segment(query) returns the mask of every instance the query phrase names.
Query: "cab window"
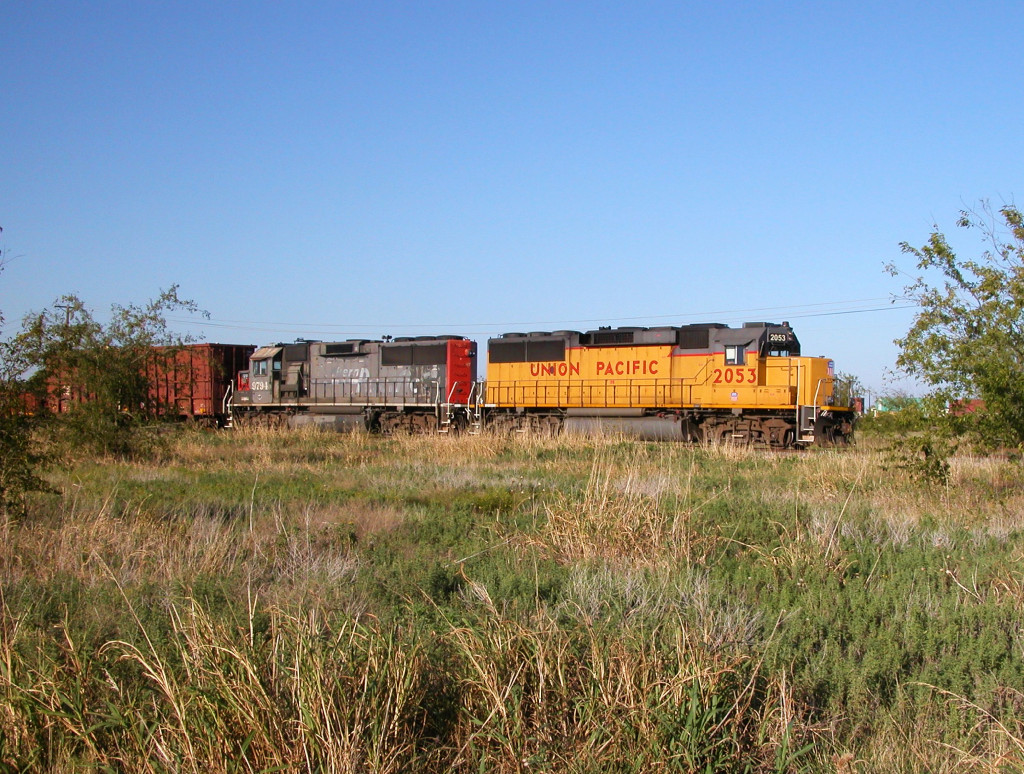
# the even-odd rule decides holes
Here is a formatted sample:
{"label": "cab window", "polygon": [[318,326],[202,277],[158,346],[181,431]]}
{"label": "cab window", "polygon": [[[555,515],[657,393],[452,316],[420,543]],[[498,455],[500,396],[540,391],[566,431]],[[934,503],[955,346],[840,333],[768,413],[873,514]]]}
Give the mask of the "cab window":
{"label": "cab window", "polygon": [[725,365],[743,365],[744,361],[744,348],[736,345],[725,345]]}
{"label": "cab window", "polygon": [[252,368],[252,376],[266,376],[268,372],[266,360],[261,360],[257,361],[253,361]]}

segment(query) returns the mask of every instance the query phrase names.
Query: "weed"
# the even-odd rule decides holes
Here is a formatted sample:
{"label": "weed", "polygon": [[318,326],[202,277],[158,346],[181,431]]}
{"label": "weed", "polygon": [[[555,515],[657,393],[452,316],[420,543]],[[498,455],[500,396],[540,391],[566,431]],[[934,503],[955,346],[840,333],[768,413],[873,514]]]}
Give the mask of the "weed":
{"label": "weed", "polygon": [[839,453],[780,454],[603,439],[374,437],[246,430],[234,434],[188,433],[164,437],[157,462],[111,459],[50,471],[51,492],[30,496],[23,517],[0,524],[0,770],[241,771],[747,771],[751,772],[992,771],[1019,766],[1024,677],[1022,476],[1019,463],[1006,457],[949,456],[947,486],[934,486],[886,466],[887,451],[871,443]]}

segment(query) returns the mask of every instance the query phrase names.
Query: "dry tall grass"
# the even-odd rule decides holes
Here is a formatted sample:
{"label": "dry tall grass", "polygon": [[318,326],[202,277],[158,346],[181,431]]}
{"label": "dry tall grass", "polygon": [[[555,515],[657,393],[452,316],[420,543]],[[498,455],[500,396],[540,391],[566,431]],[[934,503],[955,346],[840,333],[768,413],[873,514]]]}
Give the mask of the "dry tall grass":
{"label": "dry tall grass", "polygon": [[[957,609],[1023,609],[1021,470],[1008,460],[955,459],[949,488],[928,488],[894,475],[876,450],[774,454],[729,447],[701,448],[600,439],[376,437],[247,431],[231,435],[183,435],[165,448],[159,463],[85,463],[52,479],[61,494],[37,499],[25,520],[0,524],[0,770],[235,771],[696,771],[996,771],[1020,764],[1023,732],[1012,720],[1013,686],[1003,686],[999,711],[940,686],[926,705],[901,697],[855,735],[795,682],[800,663],[769,667],[765,654],[802,610],[767,616],[754,600],[731,593],[714,574],[726,559],[738,568],[797,594],[810,567],[834,589],[864,577],[872,590],[883,580],[871,565],[854,569],[862,554],[877,562],[914,546],[924,551],[972,538],[1003,552],[980,574],[951,555],[926,572],[940,575]],[[399,585],[419,557],[437,566],[437,592]],[[541,594],[543,562],[557,566],[557,594]],[[525,605],[498,598],[523,582],[536,586]],[[721,527],[720,518],[751,527],[746,535]],[[948,729],[951,715],[963,714],[965,728]],[[829,655],[807,651],[804,662]]]}

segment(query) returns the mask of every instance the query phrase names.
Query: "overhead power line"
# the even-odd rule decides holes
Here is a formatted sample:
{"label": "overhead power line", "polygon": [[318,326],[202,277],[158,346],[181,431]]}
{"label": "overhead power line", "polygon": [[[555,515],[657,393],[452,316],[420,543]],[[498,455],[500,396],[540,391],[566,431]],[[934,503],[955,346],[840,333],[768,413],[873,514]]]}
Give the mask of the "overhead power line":
{"label": "overhead power line", "polygon": [[[268,321],[252,320],[167,318],[171,322],[212,328],[242,330],[257,332],[300,333],[314,331],[328,333],[361,335],[368,331],[455,330],[461,333],[485,333],[512,329],[548,327],[563,328],[601,324],[673,320],[679,323],[689,320],[713,320],[720,317],[737,318],[751,318],[757,315],[773,313],[777,316],[794,319],[870,313],[916,308],[914,304],[890,304],[879,307],[878,302],[890,300],[886,297],[872,298],[791,306],[766,307],[679,314],[648,315],[633,317],[479,323],[397,323],[353,324]],[[851,308],[834,308],[869,303]]]}

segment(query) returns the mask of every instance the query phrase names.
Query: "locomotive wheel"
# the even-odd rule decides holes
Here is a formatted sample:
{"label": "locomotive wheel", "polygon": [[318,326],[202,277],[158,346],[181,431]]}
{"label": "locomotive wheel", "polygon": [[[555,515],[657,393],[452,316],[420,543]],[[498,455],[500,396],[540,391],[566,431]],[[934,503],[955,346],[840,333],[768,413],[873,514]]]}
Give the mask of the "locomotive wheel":
{"label": "locomotive wheel", "polygon": [[764,440],[770,448],[786,448],[792,445],[794,437],[794,431],[791,423],[779,418],[763,419],[761,423],[763,430]]}
{"label": "locomotive wheel", "polygon": [[460,435],[464,433],[468,426],[468,422],[465,416],[461,415],[457,415],[451,419],[449,426],[449,433],[453,435]]}
{"label": "locomotive wheel", "polygon": [[561,428],[561,420],[557,417],[551,416],[531,417],[530,430],[546,438],[553,438],[559,435]]}
{"label": "locomotive wheel", "polygon": [[747,419],[718,417],[707,419],[703,424],[703,437],[717,444],[730,445],[759,445],[774,449],[789,448],[794,444],[795,432],[791,423],[781,418],[759,418]]}
{"label": "locomotive wheel", "polygon": [[282,428],[287,426],[287,415],[275,412],[264,412],[254,413],[248,412],[236,416],[233,421],[236,427],[247,429],[261,429],[272,430]]}
{"label": "locomotive wheel", "polygon": [[815,423],[815,445],[826,447],[845,445],[849,442],[849,436],[848,432],[844,432],[848,425],[846,423],[840,424],[830,418],[822,416]]}
{"label": "locomotive wheel", "polygon": [[432,415],[415,413],[405,414],[397,413],[383,413],[379,418],[379,427],[382,434],[426,434],[437,432],[437,419]]}
{"label": "locomotive wheel", "polygon": [[506,414],[489,414],[486,418],[485,428],[490,433],[501,436],[511,436],[516,429],[511,421]]}
{"label": "locomotive wheel", "polygon": [[423,414],[414,414],[410,415],[412,431],[417,434],[428,434],[436,432],[438,428],[437,418],[433,415]]}

